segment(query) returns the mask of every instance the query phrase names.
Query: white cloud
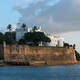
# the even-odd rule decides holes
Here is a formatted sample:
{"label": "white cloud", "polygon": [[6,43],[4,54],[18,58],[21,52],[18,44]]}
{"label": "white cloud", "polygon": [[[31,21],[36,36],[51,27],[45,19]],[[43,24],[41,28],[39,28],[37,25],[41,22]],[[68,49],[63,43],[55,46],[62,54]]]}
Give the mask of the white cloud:
{"label": "white cloud", "polygon": [[80,5],[80,0],[72,0],[73,4]]}
{"label": "white cloud", "polygon": [[[32,25],[30,26],[34,25],[38,25],[36,26],[42,25],[42,26],[45,31],[52,32],[60,32],[75,31],[80,30],[80,25],[79,27],[80,23],[80,5],[76,6],[78,5],[74,5],[77,3],[79,4],[80,2],[79,0],[54,0],[56,2],[51,2],[57,4],[55,5],[48,5],[46,4],[50,2],[48,1],[53,1],[51,0],[34,0],[34,2],[30,4],[29,5],[27,8],[21,8],[21,5],[17,10],[22,16],[19,21],[22,23],[26,23],[28,25]],[[37,14],[35,13],[38,12]]]}

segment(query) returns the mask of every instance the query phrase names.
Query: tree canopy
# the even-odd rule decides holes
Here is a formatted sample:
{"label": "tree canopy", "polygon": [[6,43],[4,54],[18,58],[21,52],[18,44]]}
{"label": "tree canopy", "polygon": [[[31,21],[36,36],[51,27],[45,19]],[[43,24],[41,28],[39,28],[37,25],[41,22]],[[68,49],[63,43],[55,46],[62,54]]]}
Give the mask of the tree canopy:
{"label": "tree canopy", "polygon": [[18,42],[18,44],[22,45],[26,44],[26,40],[22,39],[21,38]]}
{"label": "tree canopy", "polygon": [[0,44],[3,44],[4,37],[3,33],[0,32]]}
{"label": "tree canopy", "polygon": [[26,24],[22,24],[22,27],[25,31],[26,25]]}
{"label": "tree canopy", "polygon": [[6,32],[4,35],[4,40],[5,40],[7,44],[15,44],[16,42],[16,32]]}
{"label": "tree canopy", "polygon": [[75,53],[77,61],[80,61],[80,53],[78,53],[75,49]]}
{"label": "tree canopy", "polygon": [[37,26],[34,26],[33,28],[33,32],[35,32],[37,30]]}
{"label": "tree canopy", "polygon": [[33,45],[38,45],[38,43],[43,42],[51,42],[50,38],[49,38],[42,32],[29,32],[25,34],[24,37],[25,41],[28,42],[33,42],[35,44]]}
{"label": "tree canopy", "polygon": [[7,28],[10,32],[12,29],[12,25],[10,23],[7,27]]}

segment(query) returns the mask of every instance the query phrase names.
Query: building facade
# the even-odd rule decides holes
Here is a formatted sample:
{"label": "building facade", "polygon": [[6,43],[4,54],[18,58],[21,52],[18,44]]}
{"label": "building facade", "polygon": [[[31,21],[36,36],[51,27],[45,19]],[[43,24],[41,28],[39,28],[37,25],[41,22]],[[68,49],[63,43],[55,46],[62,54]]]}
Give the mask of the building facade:
{"label": "building facade", "polygon": [[62,38],[59,36],[51,35],[47,35],[51,40],[51,42],[47,44],[49,45],[47,46],[52,46],[59,47],[63,47],[64,45],[64,38]]}
{"label": "building facade", "polygon": [[27,34],[27,28],[24,29],[22,28],[22,24],[18,23],[17,25],[16,32],[16,41],[18,41],[23,37],[26,32]]}
{"label": "building facade", "polygon": [[[28,32],[33,32],[33,27],[28,27],[24,28],[26,29],[22,28],[22,24],[18,23],[17,25],[16,32],[16,41],[18,41],[23,38],[24,34]],[[42,32],[42,31],[41,27],[38,27],[37,30],[34,31],[38,32]]]}
{"label": "building facade", "polygon": [[[50,46],[59,47],[63,47],[64,45],[64,38],[61,38],[61,37],[48,34],[47,34],[44,32],[46,36],[50,38],[51,40],[51,42],[49,43],[42,43],[42,42],[38,45],[41,46]],[[26,27],[24,30],[21,26],[21,24],[18,24],[16,31],[16,41],[18,41],[23,38],[24,34],[28,32],[33,32],[33,28],[31,27]],[[34,31],[38,32],[43,32],[40,26],[39,28],[36,28],[38,29]]]}

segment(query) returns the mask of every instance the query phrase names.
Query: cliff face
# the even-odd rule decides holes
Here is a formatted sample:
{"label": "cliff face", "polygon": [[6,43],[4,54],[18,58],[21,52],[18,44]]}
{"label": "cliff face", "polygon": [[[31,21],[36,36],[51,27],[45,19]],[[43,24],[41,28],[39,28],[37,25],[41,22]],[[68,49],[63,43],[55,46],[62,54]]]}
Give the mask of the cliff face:
{"label": "cliff face", "polygon": [[76,62],[75,49],[74,51],[73,47],[65,48],[60,48],[46,47],[36,47],[22,46],[16,46],[14,45],[10,46],[8,45],[4,47],[4,60],[7,64],[9,62],[13,63],[11,62],[16,63],[25,63],[26,65],[27,62],[31,63],[29,62],[39,61],[43,61],[47,64],[51,65],[52,64],[62,64],[75,63]]}

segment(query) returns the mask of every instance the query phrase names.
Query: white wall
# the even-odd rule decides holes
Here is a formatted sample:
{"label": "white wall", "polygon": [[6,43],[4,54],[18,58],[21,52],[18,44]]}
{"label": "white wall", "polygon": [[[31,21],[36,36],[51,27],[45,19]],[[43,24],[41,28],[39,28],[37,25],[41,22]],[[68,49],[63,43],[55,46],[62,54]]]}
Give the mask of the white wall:
{"label": "white wall", "polygon": [[[64,43],[64,38],[62,38],[52,35],[48,35],[44,32],[46,36],[48,36],[51,40],[51,42],[50,43],[46,43],[46,46],[54,46],[57,47],[55,46],[61,47],[65,46],[64,45],[63,41]],[[19,24],[17,25],[16,34],[16,40],[18,41],[23,37],[25,33],[30,32],[32,32],[33,28],[26,28],[25,31],[22,27],[21,29],[21,24]],[[35,31],[37,32],[42,32],[41,28],[42,27],[38,28],[39,29]]]}
{"label": "white wall", "polygon": [[64,46],[64,38],[57,37],[50,35],[47,36],[51,39],[51,42],[47,44],[49,45],[47,46],[54,46],[57,47],[55,46],[62,47]]}
{"label": "white wall", "polygon": [[[33,32],[33,28],[31,28],[29,27],[24,30],[25,29],[21,28],[22,24],[18,24],[17,26],[16,33],[16,40],[18,41],[23,37],[25,33],[29,32]],[[41,32],[42,31],[40,27],[37,31],[36,29],[36,32]]]}
{"label": "white wall", "polygon": [[16,40],[18,41],[23,37],[26,32],[27,34],[27,29],[23,30],[25,29],[16,29]]}

